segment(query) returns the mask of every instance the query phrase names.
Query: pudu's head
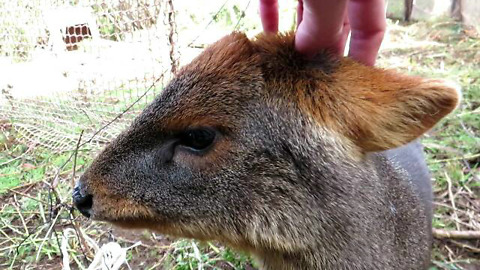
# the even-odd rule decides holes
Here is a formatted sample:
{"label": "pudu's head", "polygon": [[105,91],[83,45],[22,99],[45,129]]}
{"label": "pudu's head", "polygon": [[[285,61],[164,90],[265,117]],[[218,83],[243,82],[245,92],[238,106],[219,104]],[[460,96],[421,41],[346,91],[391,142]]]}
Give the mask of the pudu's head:
{"label": "pudu's head", "polygon": [[390,71],[364,66],[348,59],[338,59],[322,53],[311,59],[304,59],[294,51],[293,35],[262,35],[253,40],[240,33],[232,33],[209,47],[188,65],[184,67],[158,97],[138,117],[131,126],[106,147],[81,178],[74,192],[74,201],[78,209],[87,216],[131,228],[147,228],[171,235],[208,240],[219,240],[247,249],[263,246],[288,250],[293,245],[304,246],[305,230],[334,216],[323,219],[317,211],[333,200],[332,192],[338,195],[343,181],[348,182],[348,168],[360,165],[366,153],[394,148],[415,140],[455,108],[459,99],[458,90],[444,82],[404,76]]}

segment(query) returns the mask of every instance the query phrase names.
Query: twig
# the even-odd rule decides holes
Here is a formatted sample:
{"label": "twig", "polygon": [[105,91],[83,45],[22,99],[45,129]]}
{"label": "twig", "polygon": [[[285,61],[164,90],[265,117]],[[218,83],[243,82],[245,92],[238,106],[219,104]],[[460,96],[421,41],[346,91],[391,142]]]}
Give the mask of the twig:
{"label": "twig", "polygon": [[[80,248],[82,252],[84,259],[84,260],[88,265],[88,260],[87,255],[85,251],[85,248],[88,248],[88,246],[84,237],[78,225],[75,221],[75,218],[73,214],[73,208],[71,212],[70,210],[70,215],[71,222],[78,240],[80,245]],[[89,249],[87,249],[88,255],[92,257],[94,257],[94,256]]]}
{"label": "twig", "polygon": [[[2,218],[0,218],[0,220],[5,226],[6,227],[8,228],[15,233],[17,233],[18,235],[22,235],[24,234],[13,226],[12,225],[10,222],[11,221],[7,221]],[[1,233],[5,235],[5,234],[2,229]]]}
{"label": "twig", "polygon": [[473,139],[475,139],[477,137],[476,134],[467,128],[467,127],[464,122],[460,119],[459,122],[462,128],[468,135],[470,137]]}
{"label": "twig", "polygon": [[451,248],[447,245],[444,246],[445,248],[448,252],[448,257],[450,261],[454,261],[454,258],[455,254]]}
{"label": "twig", "polygon": [[450,242],[462,248],[467,249],[471,251],[476,253],[480,253],[480,248],[474,247],[464,243],[458,242],[460,241],[450,240]]}
{"label": "twig", "polygon": [[218,8],[217,12],[212,16],[210,20],[202,31],[200,31],[199,35],[196,36],[187,46],[187,47],[191,47],[196,40],[201,36],[203,35],[205,30],[215,21],[219,14],[223,9],[229,0],[225,0],[222,5]]}
{"label": "twig", "polygon": [[8,191],[10,191],[16,194],[13,195],[17,194],[21,196],[26,197],[41,203],[43,204],[47,204],[47,202],[42,200],[21,192],[17,191],[13,189],[8,189]]}
{"label": "twig", "polygon": [[438,239],[463,239],[467,240],[474,239],[480,239],[480,231],[457,231],[453,230],[435,229],[435,227],[432,231],[434,237]]}
{"label": "twig", "polygon": [[[88,140],[87,140],[82,143],[77,145],[77,149],[78,149],[91,142],[97,135],[123,116],[124,115],[134,106],[141,100],[155,87],[156,83],[160,81],[163,77],[164,72],[161,76],[156,79],[145,92],[141,95],[125,109],[120,113],[118,114],[104,125],[93,133]],[[58,178],[61,170],[68,164],[75,154],[75,152],[73,152],[69,157],[59,168],[51,184],[52,187],[55,187],[58,182]]]}
{"label": "twig", "polygon": [[157,269],[157,267],[163,264],[165,259],[170,255],[173,249],[172,245],[171,245],[167,247],[167,249],[164,253],[162,257],[156,264],[149,268],[147,269],[150,270]]}
{"label": "twig", "polygon": [[455,204],[455,200],[452,189],[452,183],[450,178],[446,172],[445,171],[445,176],[447,181],[448,187],[448,193],[451,204],[453,209],[453,213],[452,215],[456,225],[458,231],[460,228],[460,227],[457,221],[458,220],[457,209]]}
{"label": "twig", "polygon": [[75,184],[75,178],[76,168],[77,156],[79,147],[84,131],[85,130],[82,130],[79,136],[74,153],[73,167],[72,178],[72,188],[74,188]]}
{"label": "twig", "polygon": [[49,236],[52,231],[55,224],[63,209],[61,207],[60,209],[55,217],[51,222],[51,224],[46,234],[44,239],[41,243],[38,249],[35,261],[38,261],[39,259],[42,248],[45,242],[49,237]]}
{"label": "twig", "polygon": [[241,14],[234,28],[235,32],[237,30],[239,26],[241,21],[242,21],[245,16],[245,13],[249,6],[251,2],[251,0],[249,0]]}
{"label": "twig", "polygon": [[432,149],[433,148],[439,149],[457,156],[463,155],[463,152],[459,150],[452,147],[446,146],[436,143],[429,142],[425,142],[423,143],[424,147]]}
{"label": "twig", "polygon": [[47,222],[46,218],[43,204],[39,204],[39,208],[40,216],[42,219],[44,223],[48,223]]}
{"label": "twig", "polygon": [[170,46],[170,50],[169,54],[171,63],[171,73],[174,74],[176,73],[178,65],[179,60],[178,62],[179,57],[176,57],[175,54],[178,53],[175,49],[175,41],[176,37],[178,34],[176,30],[175,15],[175,11],[174,7],[173,2],[172,0],[168,0],[167,2],[168,6],[167,15],[169,27],[168,40],[168,42]]}
{"label": "twig", "polygon": [[434,202],[432,203],[436,206],[446,207],[445,208],[451,209],[453,210],[452,206],[445,203],[439,202]]}
{"label": "twig", "polygon": [[474,159],[478,157],[480,157],[480,153],[476,154],[461,157],[457,157],[453,158],[445,159],[436,160],[428,162],[430,164],[440,163],[445,162],[451,161],[464,160],[464,159],[469,160]]}
{"label": "twig", "polygon": [[[432,260],[431,263],[439,267],[438,269],[449,269],[462,270],[466,270],[460,267],[455,263],[459,262],[455,260],[451,260],[447,262],[441,261]],[[451,264],[455,264],[456,268],[452,268]],[[438,268],[434,268],[432,269],[436,269]],[[448,248],[447,249],[448,251]]]}
{"label": "twig", "polygon": [[[91,137],[86,141],[80,144],[79,147],[81,147],[91,142],[96,136],[97,135],[108,127],[113,123],[122,117],[134,106],[139,102],[155,87],[156,83],[160,81],[163,78],[163,74],[167,72],[165,71],[162,75],[158,77],[142,95],[141,95],[125,109],[120,113],[113,118],[91,135]],[[73,154],[72,154],[67,162],[70,160]]]}
{"label": "twig", "polygon": [[[43,227],[47,224],[40,224],[34,228],[28,235],[24,237],[20,243],[16,246],[16,254],[20,253],[19,252],[19,248],[33,235],[37,236],[43,231]],[[14,241],[11,242],[15,243]],[[31,240],[34,241],[36,240]],[[42,241],[44,241],[43,239]]]}
{"label": "twig", "polygon": [[[58,206],[61,205],[61,201],[57,192],[55,188],[55,186],[47,182],[45,182],[49,188],[48,191],[48,195],[49,215],[49,221],[51,221],[56,212]],[[55,196],[55,205],[56,207],[54,208],[53,200],[54,200],[53,196]]]}
{"label": "twig", "polygon": [[29,147],[26,151],[19,156],[2,163],[0,163],[0,167],[8,164],[12,162],[22,158],[29,152],[33,149],[33,147]]}
{"label": "twig", "polygon": [[460,118],[466,115],[475,114],[480,113],[480,107],[479,107],[474,110],[470,111],[466,111],[456,115],[457,118]]}
{"label": "twig", "polygon": [[18,200],[17,199],[16,194],[14,194],[14,202],[13,204],[16,210],[17,211],[23,226],[25,231],[25,234],[29,234],[28,228],[26,224],[25,220],[18,204]]}

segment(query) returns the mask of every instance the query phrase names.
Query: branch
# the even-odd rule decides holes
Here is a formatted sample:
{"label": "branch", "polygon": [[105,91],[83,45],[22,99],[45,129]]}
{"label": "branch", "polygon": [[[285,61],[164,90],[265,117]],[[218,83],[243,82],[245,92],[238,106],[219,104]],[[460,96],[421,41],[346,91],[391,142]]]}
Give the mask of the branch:
{"label": "branch", "polygon": [[480,231],[460,231],[450,230],[436,229],[434,228],[432,232],[433,232],[433,236],[438,239],[480,239]]}

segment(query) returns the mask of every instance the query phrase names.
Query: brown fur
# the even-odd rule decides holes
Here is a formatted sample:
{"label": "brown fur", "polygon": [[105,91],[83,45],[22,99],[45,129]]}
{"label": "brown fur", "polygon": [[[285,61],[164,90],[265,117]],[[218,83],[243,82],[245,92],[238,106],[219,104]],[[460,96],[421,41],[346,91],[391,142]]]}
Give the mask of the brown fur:
{"label": "brown fur", "polygon": [[[102,152],[82,177],[74,193],[75,202],[86,215],[132,228],[147,228],[171,235],[206,240],[218,240],[257,256],[263,269],[422,269],[428,264],[431,233],[431,202],[428,172],[419,149],[406,145],[401,152],[371,153],[402,146],[418,138],[455,107],[459,99],[456,90],[440,82],[404,76],[391,71],[365,66],[348,59],[337,59],[323,52],[312,59],[305,59],[293,49],[293,35],[262,35],[250,41],[242,33],[232,33],[211,46],[178,73],[176,77],[158,98],[136,119],[134,123]],[[213,128],[217,137],[208,150],[196,152],[178,146],[179,134],[193,128]],[[83,204],[87,194],[91,195],[93,205]]]}
{"label": "brown fur", "polygon": [[[431,128],[437,122],[455,108],[458,103],[458,94],[453,89],[449,90],[442,82],[401,75],[393,71],[388,71],[373,67],[364,66],[348,59],[344,59],[336,63],[335,72],[330,76],[323,70],[313,69],[299,70],[286,61],[293,59],[302,59],[293,49],[293,34],[288,34],[279,38],[275,35],[267,35],[259,37],[254,43],[262,55],[264,64],[264,74],[269,74],[267,81],[267,88],[275,89],[294,99],[306,113],[313,115],[319,122],[351,138],[365,151],[378,151],[398,147],[414,140]],[[291,70],[276,70],[279,68],[291,67]]]}

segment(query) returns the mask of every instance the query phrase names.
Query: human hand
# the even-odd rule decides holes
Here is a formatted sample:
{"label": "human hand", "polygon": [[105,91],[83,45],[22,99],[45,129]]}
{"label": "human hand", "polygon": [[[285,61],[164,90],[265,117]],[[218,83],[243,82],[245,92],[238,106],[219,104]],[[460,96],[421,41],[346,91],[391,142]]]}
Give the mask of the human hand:
{"label": "human hand", "polygon": [[[297,11],[297,15],[298,27],[296,32],[295,47],[299,52],[307,56],[311,56],[323,49],[327,49],[339,55],[343,55],[345,44],[350,30],[351,34],[349,56],[354,59],[367,65],[374,65],[386,29],[385,10],[385,0],[299,0]],[[265,32],[278,32],[278,0],[260,0],[260,14]]]}

